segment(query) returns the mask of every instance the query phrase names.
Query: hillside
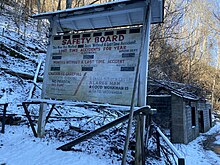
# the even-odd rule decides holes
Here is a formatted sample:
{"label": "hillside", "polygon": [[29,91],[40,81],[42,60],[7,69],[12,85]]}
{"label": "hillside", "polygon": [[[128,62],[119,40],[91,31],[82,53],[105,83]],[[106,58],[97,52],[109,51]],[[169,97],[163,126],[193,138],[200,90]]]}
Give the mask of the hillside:
{"label": "hillside", "polygon": [[[34,137],[26,117],[25,117],[23,108],[20,106],[21,102],[30,98],[40,98],[44,65],[47,43],[47,36],[48,22],[43,22],[41,34],[37,30],[37,24],[38,22],[29,17],[27,22],[20,22],[19,28],[14,19],[13,8],[5,5],[5,9],[1,11],[0,19],[2,20],[0,24],[0,103],[9,102],[7,113],[14,117],[18,117],[18,121],[8,122],[5,130],[5,134],[0,134],[0,164],[13,165],[62,165],[94,165],[112,165],[121,164],[124,143],[127,123],[120,124],[114,128],[106,131],[97,136],[74,147],[71,151],[67,152],[56,150],[56,148],[82,135],[122,116],[126,113],[122,110],[128,110],[129,107],[121,107],[116,109],[108,104],[89,104],[82,102],[73,107],[65,106],[58,106],[56,110],[52,113],[52,117],[46,126],[46,137],[40,139]],[[176,144],[177,149],[185,156],[187,165],[195,164],[202,165],[215,165],[220,162],[219,153],[211,151],[210,148],[205,148],[204,142],[209,135],[216,135],[213,144],[219,144],[219,136],[220,126],[217,121],[217,125],[207,133],[202,135],[198,138],[187,145]],[[156,157],[154,152],[155,146],[154,136],[149,143],[149,148],[152,147],[147,159],[146,164],[165,164],[165,157],[160,158]],[[134,130],[132,130],[131,144],[128,156],[128,164],[132,164],[134,157]],[[29,106],[35,126],[37,126],[38,106]],[[33,83],[34,78],[38,65],[43,61],[39,71],[37,83]],[[35,88],[34,92],[31,91],[34,84]]]}
{"label": "hillside", "polygon": [[[2,13],[0,17],[1,21],[0,26],[0,69],[1,75],[0,79],[1,83],[0,85],[1,93],[1,101],[4,101],[4,99],[10,99],[10,101],[17,102],[27,99],[30,89],[33,84],[31,83],[33,80],[38,63],[40,59],[44,59],[46,51],[46,38],[42,37],[39,38],[39,34],[36,30],[36,26],[37,22],[30,18],[28,21],[20,25],[19,32],[15,21],[13,20],[14,18],[12,11],[8,6]],[[42,76],[43,72],[42,68],[38,76]],[[39,93],[35,96],[38,97]]]}

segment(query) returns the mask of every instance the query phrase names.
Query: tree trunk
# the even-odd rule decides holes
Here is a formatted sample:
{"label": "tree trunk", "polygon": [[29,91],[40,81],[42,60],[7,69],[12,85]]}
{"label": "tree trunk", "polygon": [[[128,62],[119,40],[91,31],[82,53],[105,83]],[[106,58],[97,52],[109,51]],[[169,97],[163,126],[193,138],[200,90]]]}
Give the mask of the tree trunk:
{"label": "tree trunk", "polygon": [[216,64],[217,62],[215,69],[214,78],[213,79],[212,90],[211,101],[212,109],[215,107],[213,106],[215,103],[215,90],[216,82],[218,71],[220,64],[219,65],[220,59],[220,46],[219,48],[220,44],[220,39],[218,36],[217,41],[217,45],[218,43],[217,50],[217,61]]}
{"label": "tree trunk", "polygon": [[[41,1],[39,0],[37,0],[37,5],[38,13],[42,12],[41,11]],[[41,20],[38,20],[37,31],[40,32],[41,30]]]}
{"label": "tree trunk", "polygon": [[45,8],[46,4],[45,6],[45,0],[43,0],[41,11],[41,12],[45,12],[46,11]]}
{"label": "tree trunk", "polygon": [[72,7],[72,0],[66,0],[66,9],[67,9]]}
{"label": "tree trunk", "polygon": [[57,10],[61,10],[61,0],[59,0],[58,3]]}
{"label": "tree trunk", "polygon": [[32,16],[33,12],[33,0],[30,0],[30,13]]}
{"label": "tree trunk", "polygon": [[54,0],[51,0],[52,6],[52,11],[55,11],[54,2]]}

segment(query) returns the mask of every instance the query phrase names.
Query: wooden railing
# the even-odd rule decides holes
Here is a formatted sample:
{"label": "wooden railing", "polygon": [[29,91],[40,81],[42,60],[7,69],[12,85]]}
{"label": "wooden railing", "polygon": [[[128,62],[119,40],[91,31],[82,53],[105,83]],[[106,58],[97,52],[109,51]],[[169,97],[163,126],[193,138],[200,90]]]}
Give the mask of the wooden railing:
{"label": "wooden railing", "polygon": [[162,132],[158,127],[156,127],[156,131],[157,147],[157,154],[160,158],[161,148],[162,146],[160,140],[161,138],[164,141],[169,148],[173,154],[174,155],[175,155],[177,159],[177,163],[174,158],[174,161],[179,165],[185,165],[185,159],[179,152],[175,147],[170,141]]}

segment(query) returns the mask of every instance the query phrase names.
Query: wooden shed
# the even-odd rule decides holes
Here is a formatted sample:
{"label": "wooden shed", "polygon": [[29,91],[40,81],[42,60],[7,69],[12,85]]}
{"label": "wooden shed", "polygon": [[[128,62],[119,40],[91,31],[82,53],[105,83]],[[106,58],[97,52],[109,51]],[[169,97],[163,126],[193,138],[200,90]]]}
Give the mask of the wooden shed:
{"label": "wooden shed", "polygon": [[[177,89],[176,86],[170,86],[170,84],[162,83],[158,81],[155,83],[149,82],[149,91],[147,99],[147,103],[153,108],[156,108],[158,113],[155,118],[155,122],[161,127],[170,132],[170,138],[173,143],[182,143],[186,144],[198,137],[199,133],[205,132],[209,130],[211,126],[211,107],[207,100],[206,100],[200,96],[194,95],[195,91],[193,90],[188,91],[183,89],[183,87]],[[178,84],[182,86],[184,84]]]}

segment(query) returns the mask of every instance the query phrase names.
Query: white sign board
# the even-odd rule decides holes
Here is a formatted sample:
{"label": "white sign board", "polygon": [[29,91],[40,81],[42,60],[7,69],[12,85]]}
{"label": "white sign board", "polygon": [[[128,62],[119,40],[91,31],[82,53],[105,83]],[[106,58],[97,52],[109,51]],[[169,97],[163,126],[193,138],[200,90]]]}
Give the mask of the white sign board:
{"label": "white sign board", "polygon": [[124,29],[109,31],[99,31],[66,35],[53,36],[52,45],[52,49],[48,66],[48,71],[45,75],[46,85],[46,89],[45,98],[49,98],[71,100],[86,101],[117,104],[124,105],[130,105],[134,82],[138,58],[141,46],[142,30],[138,28],[134,29]]}

